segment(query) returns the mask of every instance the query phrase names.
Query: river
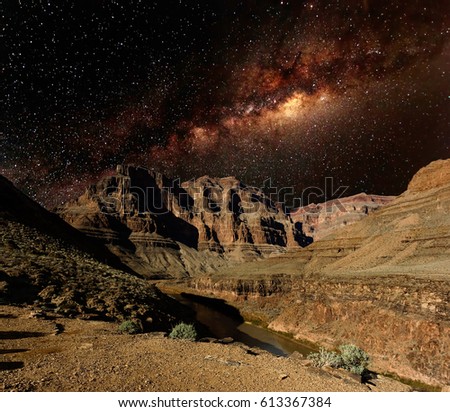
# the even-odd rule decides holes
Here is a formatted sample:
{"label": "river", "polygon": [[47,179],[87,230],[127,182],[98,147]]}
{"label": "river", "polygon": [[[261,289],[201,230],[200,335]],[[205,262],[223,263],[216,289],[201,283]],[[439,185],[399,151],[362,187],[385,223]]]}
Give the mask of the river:
{"label": "river", "polygon": [[171,294],[169,295],[181,303],[189,307],[195,311],[196,320],[208,328],[211,337],[221,339],[226,337],[230,337],[251,347],[258,347],[279,356],[286,356],[296,351],[305,355],[311,353],[313,349],[295,340],[280,334],[244,321],[240,315],[238,310],[217,299],[211,299],[182,293],[184,294]]}

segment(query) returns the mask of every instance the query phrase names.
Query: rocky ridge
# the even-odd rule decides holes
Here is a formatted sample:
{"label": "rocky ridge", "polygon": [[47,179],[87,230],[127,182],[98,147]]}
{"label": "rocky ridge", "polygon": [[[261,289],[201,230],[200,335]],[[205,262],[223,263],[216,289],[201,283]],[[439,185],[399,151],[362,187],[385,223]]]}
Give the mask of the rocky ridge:
{"label": "rocky ridge", "polygon": [[77,200],[69,203],[58,210],[59,215],[73,226],[89,236],[101,239],[115,255],[135,271],[149,278],[162,278],[185,277],[198,273],[211,273],[232,262],[257,259],[273,253],[279,253],[304,245],[305,237],[280,206],[272,203],[260,189],[249,187],[232,177],[218,179],[205,176],[198,179],[182,183],[146,169],[129,166],[118,166],[117,172],[93,185]]}

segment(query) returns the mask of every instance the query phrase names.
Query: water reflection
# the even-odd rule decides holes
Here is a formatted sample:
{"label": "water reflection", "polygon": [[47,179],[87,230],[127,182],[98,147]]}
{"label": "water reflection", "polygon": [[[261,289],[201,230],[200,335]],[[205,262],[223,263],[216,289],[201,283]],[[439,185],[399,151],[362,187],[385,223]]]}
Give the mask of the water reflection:
{"label": "water reflection", "polygon": [[[243,321],[242,317],[236,316],[237,311],[223,302],[219,300],[205,298],[184,294],[171,296],[181,303],[193,309],[196,314],[196,320],[207,327],[212,336],[219,339],[227,337],[230,337],[251,347],[258,347],[280,356],[285,356],[290,354],[295,351],[305,354],[312,352],[312,349],[292,339],[268,330]],[[232,308],[236,313],[232,314],[224,313],[228,308]],[[218,306],[223,310],[218,310]]]}

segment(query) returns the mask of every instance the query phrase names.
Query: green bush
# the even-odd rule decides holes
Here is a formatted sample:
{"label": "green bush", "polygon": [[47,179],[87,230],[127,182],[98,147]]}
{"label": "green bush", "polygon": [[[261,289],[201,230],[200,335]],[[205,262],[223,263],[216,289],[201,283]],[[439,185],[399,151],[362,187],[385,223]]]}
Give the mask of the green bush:
{"label": "green bush", "polygon": [[358,347],[352,344],[347,344],[339,347],[340,352],[340,356],[342,360],[342,368],[348,370],[353,373],[361,375],[367,367],[369,363],[369,356],[365,351]]}
{"label": "green bush", "polygon": [[182,322],[182,323],[177,324],[172,330],[169,335],[170,338],[175,339],[183,339],[193,341],[195,341],[197,337],[197,333],[194,326],[191,324],[186,324]]}
{"label": "green bush", "polygon": [[328,351],[322,347],[318,353],[313,353],[307,356],[312,362],[312,366],[318,367],[329,366],[335,368],[341,368],[356,374],[362,375],[369,363],[369,357],[367,353],[360,348],[352,344],[347,344],[339,346],[339,353],[332,351]]}
{"label": "green bush", "polygon": [[143,332],[143,328],[142,323],[138,320],[127,320],[122,323],[119,327],[119,331],[122,333],[127,334],[138,334]]}

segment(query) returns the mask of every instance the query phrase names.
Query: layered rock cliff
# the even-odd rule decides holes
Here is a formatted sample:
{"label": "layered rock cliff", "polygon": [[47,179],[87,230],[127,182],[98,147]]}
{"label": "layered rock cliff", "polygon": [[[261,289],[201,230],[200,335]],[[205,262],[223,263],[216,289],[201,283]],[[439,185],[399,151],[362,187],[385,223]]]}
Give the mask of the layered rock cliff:
{"label": "layered rock cliff", "polygon": [[146,169],[127,166],[119,166],[116,173],[91,186],[79,199],[64,206],[58,212],[66,221],[89,236],[99,238],[126,264],[138,273],[154,278],[183,277],[196,273],[212,272],[232,261],[253,260],[272,253],[279,253],[287,249],[298,248],[306,242],[305,238],[281,207],[272,203],[261,190],[245,185],[233,177],[219,179],[206,177],[182,183]]}
{"label": "layered rock cliff", "polygon": [[305,241],[303,234],[298,230],[280,205],[272,203],[262,190],[247,186],[234,177],[220,178],[212,178],[206,176],[186,182],[181,185],[193,200],[192,209],[193,213],[182,217],[198,229],[199,237],[199,249],[222,250],[230,252],[238,246],[253,245],[262,252],[274,250],[272,246],[287,247],[297,247]]}
{"label": "layered rock cliff", "polygon": [[434,162],[419,172],[412,181],[407,191],[386,206],[368,215],[365,219],[343,228],[301,250],[265,260],[263,264],[256,262],[245,263],[207,278],[192,279],[191,286],[202,293],[213,293],[229,300],[235,300],[244,310],[265,320],[271,328],[331,346],[352,342],[364,348],[374,359],[373,367],[430,383],[445,385],[450,383],[450,244],[450,160]]}
{"label": "layered rock cliff", "polygon": [[367,217],[367,215],[392,202],[396,198],[393,196],[387,196],[369,195],[361,193],[353,196],[337,199],[318,204],[310,204],[304,207],[291,211],[290,215],[294,223],[301,223],[303,233],[316,241],[325,237],[333,232]]}

